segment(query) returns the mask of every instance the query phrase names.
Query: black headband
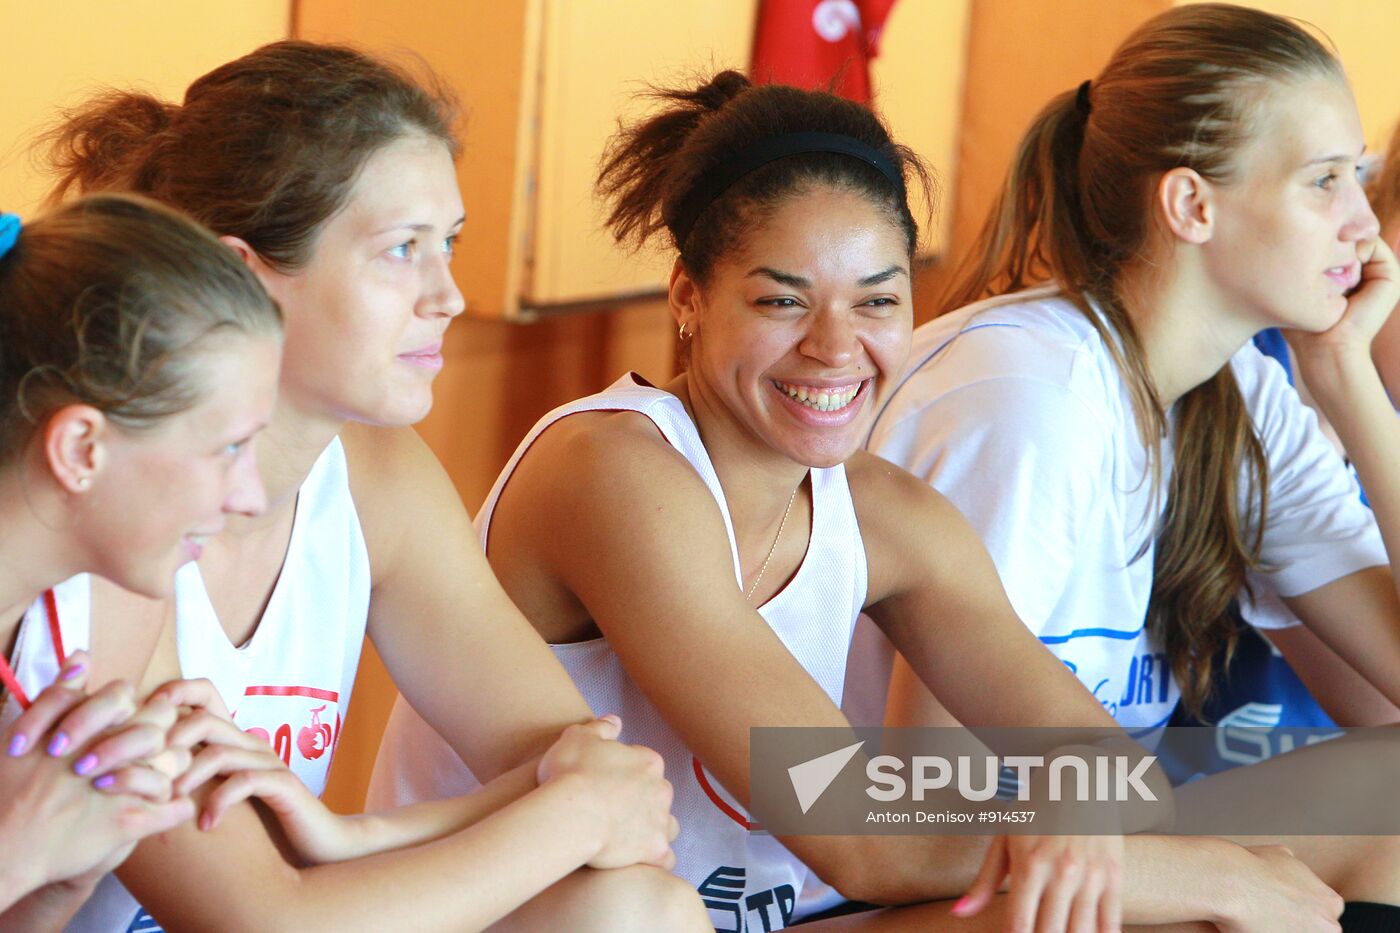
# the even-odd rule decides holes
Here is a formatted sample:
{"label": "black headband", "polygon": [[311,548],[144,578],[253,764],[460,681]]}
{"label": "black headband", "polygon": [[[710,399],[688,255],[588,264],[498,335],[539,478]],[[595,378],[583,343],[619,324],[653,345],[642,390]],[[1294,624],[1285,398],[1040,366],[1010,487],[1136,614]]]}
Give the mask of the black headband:
{"label": "black headband", "polygon": [[683,247],[696,221],[705,209],[742,177],[771,162],[794,155],[823,152],[849,156],[873,167],[883,175],[902,199],[905,193],[904,181],[899,166],[883,153],[863,142],[847,135],[822,132],[799,132],[761,139],[737,155],[703,174],[683,199],[670,227],[679,248]]}

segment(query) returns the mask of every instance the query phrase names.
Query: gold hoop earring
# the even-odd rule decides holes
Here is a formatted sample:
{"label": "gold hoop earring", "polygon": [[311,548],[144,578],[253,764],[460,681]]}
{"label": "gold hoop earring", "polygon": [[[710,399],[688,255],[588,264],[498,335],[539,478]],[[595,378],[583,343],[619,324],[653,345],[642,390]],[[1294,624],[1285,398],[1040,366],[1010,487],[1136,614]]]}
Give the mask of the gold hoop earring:
{"label": "gold hoop earring", "polygon": [[679,326],[678,333],[678,337],[681,342],[685,342],[693,335],[687,334],[686,327],[686,323],[682,322]]}

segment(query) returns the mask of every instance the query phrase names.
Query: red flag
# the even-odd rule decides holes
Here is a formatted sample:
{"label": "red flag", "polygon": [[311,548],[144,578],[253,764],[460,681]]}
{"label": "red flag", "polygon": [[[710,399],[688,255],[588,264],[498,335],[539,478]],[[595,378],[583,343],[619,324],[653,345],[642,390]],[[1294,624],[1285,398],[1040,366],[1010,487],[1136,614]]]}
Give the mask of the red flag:
{"label": "red flag", "polygon": [[831,88],[842,96],[867,104],[872,97],[867,63],[877,55],[880,35],[895,0],[760,0],[751,73],[757,83],[781,83],[807,88]]}

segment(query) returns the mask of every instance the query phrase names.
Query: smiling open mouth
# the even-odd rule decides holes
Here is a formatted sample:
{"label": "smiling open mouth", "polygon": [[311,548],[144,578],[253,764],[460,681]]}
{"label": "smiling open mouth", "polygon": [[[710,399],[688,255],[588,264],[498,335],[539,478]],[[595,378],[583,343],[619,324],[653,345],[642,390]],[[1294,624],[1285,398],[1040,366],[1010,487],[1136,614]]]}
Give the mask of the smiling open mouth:
{"label": "smiling open mouth", "polygon": [[824,412],[834,412],[848,407],[860,393],[865,381],[853,383],[847,386],[823,387],[793,384],[772,380],[775,386],[790,398],[807,407]]}

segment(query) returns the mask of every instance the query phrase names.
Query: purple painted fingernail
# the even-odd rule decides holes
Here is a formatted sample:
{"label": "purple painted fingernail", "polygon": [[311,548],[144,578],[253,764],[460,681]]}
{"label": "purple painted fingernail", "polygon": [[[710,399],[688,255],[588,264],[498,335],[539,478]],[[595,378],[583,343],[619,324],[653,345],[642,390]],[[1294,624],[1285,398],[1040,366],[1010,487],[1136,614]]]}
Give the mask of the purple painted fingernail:
{"label": "purple painted fingernail", "polygon": [[76,774],[81,776],[89,773],[94,770],[98,763],[98,757],[94,754],[88,754],[79,760],[74,766],[74,770]]}
{"label": "purple painted fingernail", "polygon": [[115,783],[116,779],[114,775],[110,774],[106,774],[94,780],[93,786],[99,789],[105,789],[110,787]]}
{"label": "purple painted fingernail", "polygon": [[16,734],[11,739],[8,746],[8,753],[12,758],[21,755],[28,749],[29,745],[28,737],[22,734]]}
{"label": "purple painted fingernail", "polygon": [[47,748],[48,755],[57,757],[62,754],[69,746],[70,740],[66,733],[59,732],[54,735]]}
{"label": "purple painted fingernail", "polygon": [[60,680],[69,681],[82,675],[86,670],[85,664],[77,663],[63,670]]}

